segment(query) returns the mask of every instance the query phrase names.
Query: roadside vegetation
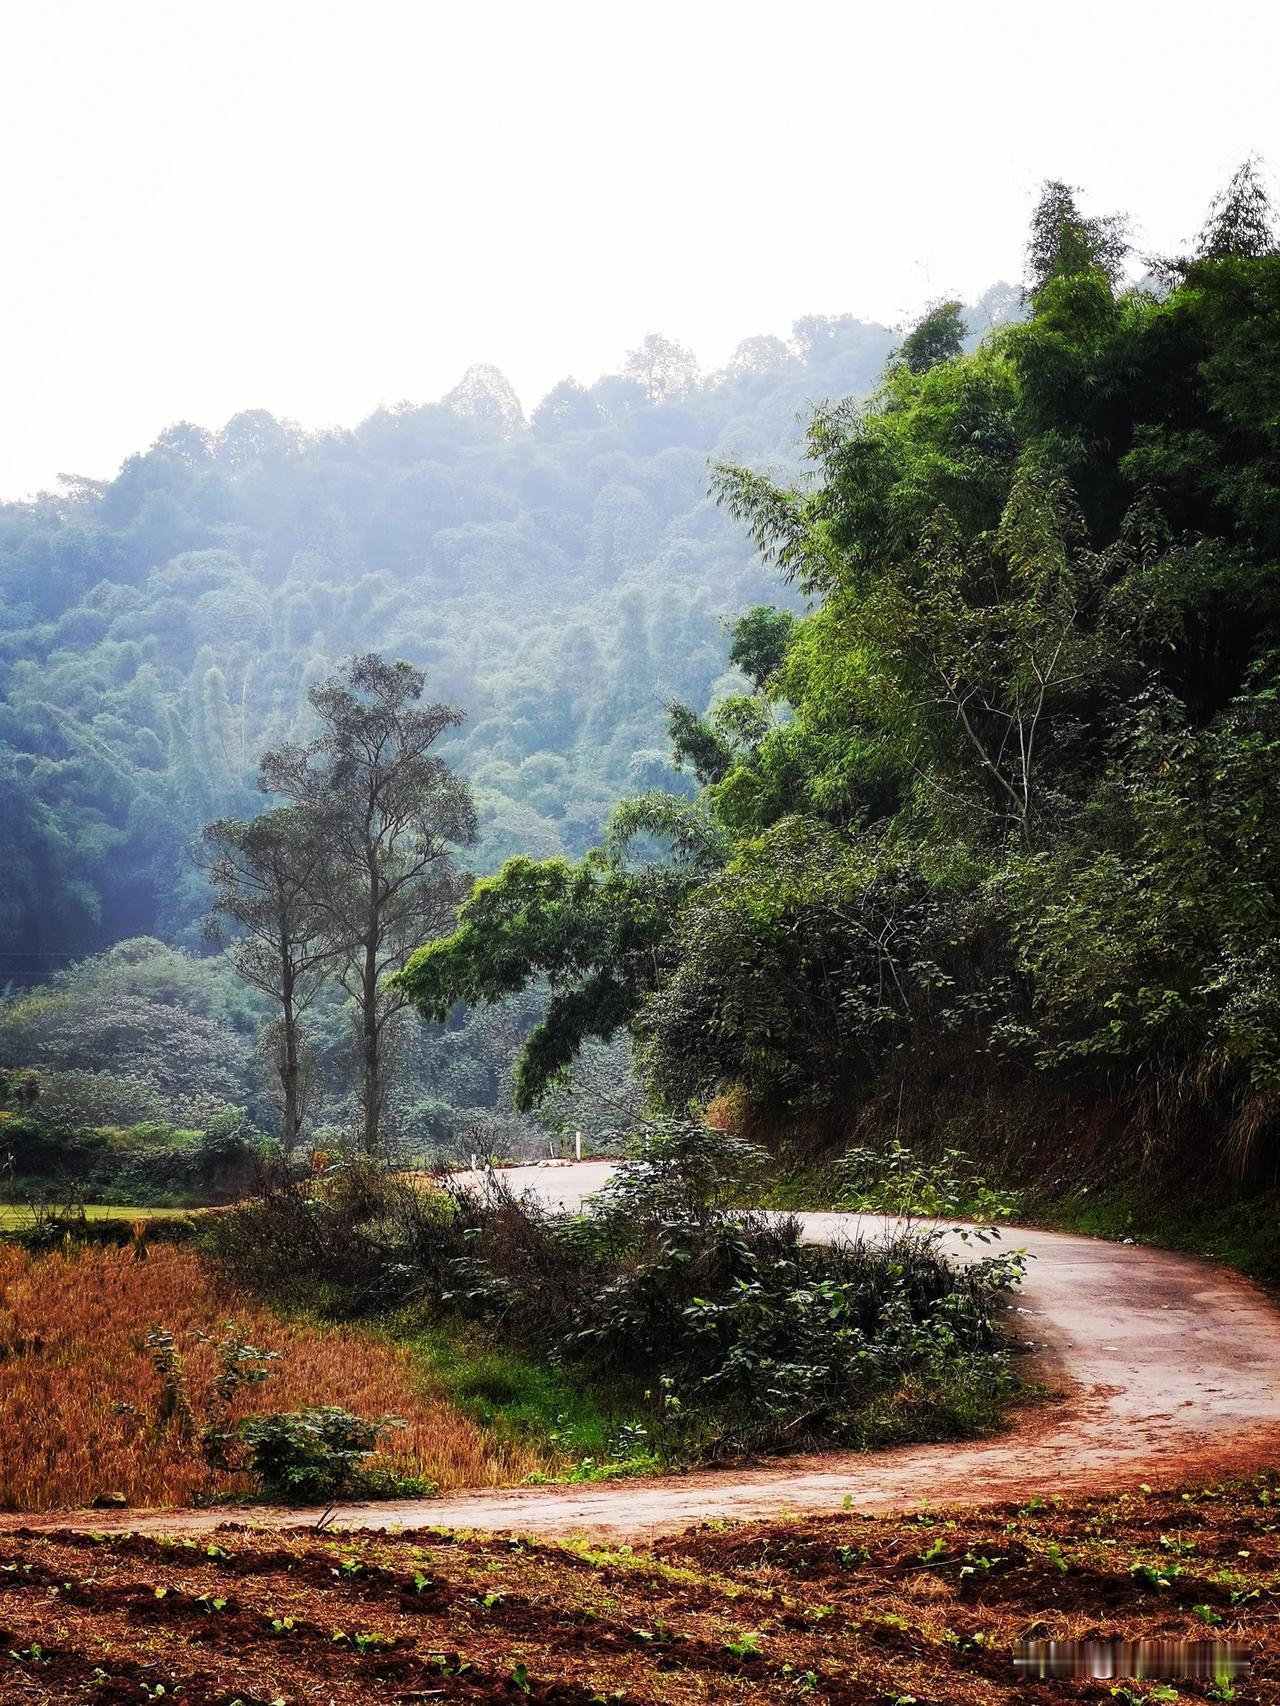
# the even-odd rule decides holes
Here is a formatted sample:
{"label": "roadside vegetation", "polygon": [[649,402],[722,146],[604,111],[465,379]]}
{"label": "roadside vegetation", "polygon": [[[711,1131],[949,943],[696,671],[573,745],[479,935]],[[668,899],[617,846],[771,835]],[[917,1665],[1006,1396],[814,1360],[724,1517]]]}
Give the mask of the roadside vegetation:
{"label": "roadside vegetation", "polygon": [[[1016,1257],[994,1253],[961,1268],[941,1256],[934,1235],[915,1228],[885,1241],[820,1246],[803,1244],[796,1223],[729,1206],[751,1196],[766,1159],[755,1147],[695,1121],[650,1129],[637,1154],[581,1213],[556,1212],[507,1190],[499,1177],[480,1192],[456,1187],[429,1193],[356,1163],[301,1183],[283,1172],[260,1197],[209,1222],[207,1246],[227,1276],[267,1297],[287,1297],[342,1318],[388,1320],[398,1335],[450,1331],[551,1368],[556,1390],[595,1393],[595,1405],[612,1415],[612,1437],[590,1452],[594,1468],[636,1467],[819,1445],[856,1446],[971,1435],[998,1425],[1017,1388],[1000,1330],[1004,1299],[1021,1274]],[[545,1396],[529,1404],[529,1381],[510,1375],[515,1402],[545,1416]],[[579,1407],[567,1402],[564,1430],[569,1439],[584,1425]]]}
{"label": "roadside vegetation", "polygon": [[598,845],[579,860],[516,858],[475,886],[450,936],[423,946],[400,981],[430,1020],[550,984],[551,1000],[520,1054],[516,1098],[533,1107],[588,1042],[629,1030],[649,1093],[670,1111],[724,1097],[740,1131],[785,1152],[899,1140],[919,1152],[961,1148],[1012,1184],[1070,1188],[1084,1167],[1229,1192],[1275,1182],[1280,1124],[1278,649],[1280,645],[1280,455],[1273,381],[1280,355],[1280,254],[1263,177],[1251,162],[1215,202],[1192,253],[1150,260],[1147,278],[1131,284],[1124,220],[1085,214],[1067,185],[1046,183],[1027,243],[1026,316],[965,351],[959,305],[942,303],[903,345],[869,404],[825,403],[810,420],[808,478],[776,481],[749,461],[720,463],[714,490],[810,610],[758,607],[736,621],[729,648],[746,690],[668,707],[674,759],[701,785],[694,800],[651,791],[622,802]]}
{"label": "roadside vegetation", "polygon": [[[236,1382],[224,1413],[228,1427],[245,1415],[340,1407],[368,1420],[393,1415],[405,1424],[383,1435],[384,1492],[406,1479],[412,1490],[507,1483],[547,1469],[549,1458],[515,1437],[496,1438],[439,1393],[408,1349],[370,1331],[318,1321],[288,1320],[214,1276],[193,1249],[160,1243],[115,1249],[75,1246],[36,1256],[0,1242],[0,1507],[41,1511],[103,1502],[136,1505],[185,1505],[214,1498],[288,1492],[256,1475],[214,1467],[200,1448],[199,1429],[211,1419],[210,1391],[224,1368],[219,1345],[230,1345],[241,1370],[267,1369],[263,1382]],[[236,1346],[265,1353],[266,1363],[234,1354]]]}
{"label": "roadside vegetation", "polygon": [[205,1213],[136,1219],[56,1216],[8,1228],[0,1249],[0,1351],[7,1377],[0,1398],[0,1504],[12,1508],[176,1504],[240,1498],[319,1504],[335,1498],[415,1497],[454,1487],[631,1474],[766,1451],[968,1437],[1002,1426],[1021,1386],[1001,1329],[1007,1296],[1021,1275],[1017,1258],[993,1252],[962,1268],[943,1258],[932,1234],[915,1228],[888,1241],[823,1247],[801,1244],[796,1223],[731,1206],[756,1190],[766,1159],[748,1143],[694,1122],[657,1127],[588,1213],[557,1213],[505,1189],[440,1189],[387,1172],[364,1156],[333,1158],[303,1174],[278,1162],[244,1202]]}
{"label": "roadside vegetation", "polygon": [[[544,1702],[546,1706],[691,1706],[695,1702],[830,1702],[834,1706],[1003,1706],[1007,1703],[1226,1701],[1272,1706],[1280,1696],[1280,1480],[1269,1475],[1239,1483],[1073,1500],[1038,1497],[977,1512],[924,1509],[910,1516],[871,1518],[850,1513],[740,1525],[712,1523],[649,1547],[416,1530],[399,1536],[222,1530],[181,1538],[55,1532],[0,1534],[0,1607],[6,1632],[0,1674],[16,1699],[125,1703],[169,1698],[203,1706],[323,1699],[337,1706],[363,1706],[369,1699]],[[1028,1637],[1229,1640],[1253,1655],[1250,1675],[1174,1683],[1118,1677],[1037,1682],[1014,1671],[1013,1642]]]}
{"label": "roadside vegetation", "polygon": [[1027,1210],[1036,1223],[1063,1230],[1187,1251],[1223,1262],[1280,1293],[1280,1192],[1274,1190],[1222,1193],[1216,1201],[1175,1185],[1155,1197],[1141,1178],[1043,1195],[1028,1193]]}

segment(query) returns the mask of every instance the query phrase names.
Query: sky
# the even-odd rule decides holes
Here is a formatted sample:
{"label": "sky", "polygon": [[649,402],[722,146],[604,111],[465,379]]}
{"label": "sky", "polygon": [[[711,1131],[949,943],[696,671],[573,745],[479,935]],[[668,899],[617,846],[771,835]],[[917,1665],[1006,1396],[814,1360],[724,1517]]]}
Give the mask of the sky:
{"label": "sky", "polygon": [[1080,185],[1089,211],[1127,210],[1148,250],[1174,251],[1197,231],[1209,200],[1250,152],[1280,169],[1280,9],[1269,0],[1220,0],[1210,9],[1169,0],[1080,0],[1067,6],[730,0],[469,0],[7,0],[0,12],[0,128],[8,241],[0,278],[0,498],[51,488],[62,471],[103,478],[179,418],[216,428],[238,410],[262,407],[311,427],[355,424],[380,404],[438,398],[476,360],[502,367],[528,408],[566,374],[589,384],[650,330],[681,339],[713,368],[748,334],[786,331],[799,314],[849,312],[899,325],[942,294],[973,298],[997,278],[1019,278],[1028,215],[1045,176]]}

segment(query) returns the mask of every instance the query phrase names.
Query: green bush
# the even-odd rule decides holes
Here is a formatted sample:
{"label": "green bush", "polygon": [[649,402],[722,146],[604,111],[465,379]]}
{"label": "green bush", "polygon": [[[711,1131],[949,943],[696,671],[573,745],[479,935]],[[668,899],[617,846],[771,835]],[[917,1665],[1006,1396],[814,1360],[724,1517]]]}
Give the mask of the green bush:
{"label": "green bush", "polygon": [[639,1153],[583,1214],[555,1213],[531,1197],[517,1198],[498,1180],[483,1194],[458,1190],[428,1195],[370,1173],[332,1178],[309,1190],[283,1180],[260,1201],[217,1217],[209,1239],[233,1279],[275,1293],[282,1284],[354,1311],[373,1312],[412,1304],[438,1317],[481,1323],[492,1338],[616,1395],[643,1422],[656,1450],[679,1459],[741,1451],[973,1432],[996,1421],[1014,1386],[999,1331],[999,1308],[1020,1271],[1015,1257],[991,1257],[958,1269],[943,1256],[933,1231],[831,1246],[805,1244],[794,1219],[728,1209],[750,1191],[762,1158],[750,1143],[683,1122],[651,1132]]}
{"label": "green bush", "polygon": [[862,1145],[850,1149],[834,1164],[838,1183],[837,1205],[842,1209],[866,1213],[883,1213],[909,1220],[921,1217],[932,1219],[959,1218],[993,1225],[1011,1219],[1017,1204],[1017,1193],[990,1186],[970,1158],[956,1148],[946,1148],[936,1160],[926,1160],[895,1138],[880,1149]]}
{"label": "green bush", "polygon": [[180,1206],[225,1200],[242,1194],[251,1183],[264,1140],[249,1124],[243,1110],[229,1109],[212,1119],[204,1131],[187,1131],[162,1121],[142,1121],[127,1126],[59,1127],[43,1120],[38,1101],[30,1112],[10,1113],[0,1120],[0,1161],[5,1168],[5,1195],[14,1200],[52,1195],[58,1198],[146,1206]]}
{"label": "green bush", "polygon": [[120,1217],[86,1217],[73,1210],[38,1210],[34,1219],[17,1226],[7,1227],[0,1233],[0,1241],[13,1244],[34,1254],[61,1248],[67,1244],[144,1250],[150,1244],[195,1244],[203,1235],[202,1223],[193,1216],[175,1215],[146,1219],[140,1236],[137,1217],[122,1212]]}
{"label": "green bush", "polygon": [[421,1479],[398,1479],[386,1469],[369,1470],[365,1465],[385,1431],[406,1425],[398,1418],[388,1416],[367,1421],[336,1405],[264,1413],[242,1419],[232,1432],[245,1451],[245,1463],[261,1491],[269,1498],[285,1502],[320,1503],[346,1497],[416,1495],[431,1490]]}

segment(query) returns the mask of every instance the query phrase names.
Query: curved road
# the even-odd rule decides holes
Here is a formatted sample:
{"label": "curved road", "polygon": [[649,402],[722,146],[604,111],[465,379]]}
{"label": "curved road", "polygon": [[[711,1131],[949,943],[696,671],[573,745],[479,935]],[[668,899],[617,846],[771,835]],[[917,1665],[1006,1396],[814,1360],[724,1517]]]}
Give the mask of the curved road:
{"label": "curved road", "polygon": [[[1023,1411],[1013,1432],[984,1441],[790,1458],[643,1480],[481,1490],[437,1499],[342,1506],[333,1513],[334,1526],[508,1529],[530,1534],[596,1533],[638,1541],[712,1518],[750,1519],[840,1509],[847,1497],[863,1511],[970,1503],[1225,1474],[1280,1461],[1280,1310],[1250,1282],[1201,1259],[1054,1232],[1005,1228],[999,1248],[1026,1250],[1031,1258],[1017,1304],[1024,1337],[1036,1345],[1035,1369],[1052,1395],[1046,1404]],[[225,1507],[215,1510],[3,1518],[3,1524],[174,1532],[214,1526],[232,1517]],[[503,1175],[514,1188],[531,1188],[550,1203],[576,1208],[613,1170],[605,1162],[513,1169]],[[798,1216],[809,1240],[882,1235],[887,1222],[876,1216],[811,1212]],[[261,1508],[235,1512],[236,1519],[277,1526],[313,1524],[318,1512]],[[989,1252],[948,1234],[944,1246],[963,1261]]]}

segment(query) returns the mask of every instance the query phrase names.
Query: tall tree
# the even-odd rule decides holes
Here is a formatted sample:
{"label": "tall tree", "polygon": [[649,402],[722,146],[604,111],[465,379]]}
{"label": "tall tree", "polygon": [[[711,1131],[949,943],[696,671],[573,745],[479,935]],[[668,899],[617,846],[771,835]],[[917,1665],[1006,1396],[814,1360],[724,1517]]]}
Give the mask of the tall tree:
{"label": "tall tree", "polygon": [[967,329],[963,315],[963,305],[957,300],[947,300],[930,306],[908,333],[898,353],[899,358],[912,374],[920,374],[939,364],[961,354]]}
{"label": "tall tree", "polygon": [[289,742],[263,755],[261,784],[306,812],[326,847],[326,858],[314,868],[315,899],[338,949],[338,975],[355,1008],[362,1087],[362,1140],[367,1153],[377,1153],[387,1087],[385,1070],[391,1025],[408,998],[391,980],[418,945],[450,925],[468,881],[454,864],[454,849],[476,841],[476,815],[468,785],[432,750],[442,734],[462,721],[462,713],[444,704],[421,705],[425,674],[411,665],[370,654],[350,660],[334,676],[313,686],[308,697],[324,731],[307,746]]}
{"label": "tall tree", "polygon": [[286,1154],[292,1154],[307,1116],[300,1022],[331,969],[339,950],[327,915],[316,897],[324,891],[328,848],[309,813],[287,806],[248,820],[220,819],[205,825],[202,835],[214,898],[205,922],[206,937],[217,940],[225,926],[233,925],[241,932],[231,946],[231,956],[242,978],[273,1000],[280,1010],[270,1038],[282,1095],[282,1141]]}
{"label": "tall tree", "polygon": [[1198,240],[1197,249],[1200,258],[1216,260],[1232,257],[1254,259],[1269,254],[1276,246],[1275,213],[1259,162],[1251,157],[1239,167],[1224,191],[1214,198]]}
{"label": "tall tree", "polygon": [[1113,284],[1119,279],[1130,248],[1127,221],[1123,215],[1085,216],[1080,210],[1072,187],[1058,180],[1046,180],[1034,212],[1027,247],[1027,299],[1035,298],[1051,280],[1074,277],[1097,269]]}
{"label": "tall tree", "polygon": [[686,346],[655,333],[648,333],[639,346],[628,352],[624,373],[643,387],[646,400],[652,404],[675,400],[688,394],[697,383],[699,370],[696,355]]}

